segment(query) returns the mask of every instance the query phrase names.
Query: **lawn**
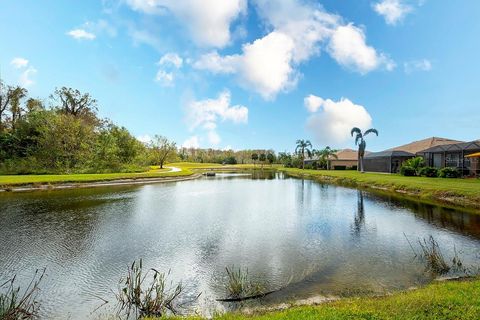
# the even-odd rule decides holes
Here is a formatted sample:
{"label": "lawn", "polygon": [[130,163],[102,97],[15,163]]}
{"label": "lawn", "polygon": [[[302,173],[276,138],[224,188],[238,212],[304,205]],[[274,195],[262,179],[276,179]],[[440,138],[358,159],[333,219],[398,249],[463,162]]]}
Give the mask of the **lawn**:
{"label": "lawn", "polygon": [[453,179],[437,178],[415,177],[409,177],[393,174],[369,173],[361,173],[356,171],[314,170],[304,170],[292,168],[282,168],[281,170],[293,176],[317,179],[321,181],[356,187],[372,188],[380,188],[389,191],[398,192],[416,196],[420,199],[443,202],[449,204],[463,206],[478,209],[480,209],[480,179]]}
{"label": "lawn", "polygon": [[[327,319],[441,319],[470,319],[475,320],[480,319],[480,280],[473,281],[455,281],[435,283],[420,289],[397,293],[390,296],[377,298],[365,297],[351,298],[313,306],[292,307],[281,311],[259,312],[248,315],[237,313],[227,313],[213,318],[217,320],[246,320],[250,319],[259,320],[296,319],[294,320]],[[203,319],[198,317],[187,318],[188,320]]]}
{"label": "lawn", "polygon": [[183,169],[179,172],[169,172],[169,169],[158,169],[154,168],[149,171],[137,173],[116,173],[94,174],[76,174],[54,175],[4,175],[0,176],[0,186],[8,187],[9,186],[35,184],[45,184],[68,183],[96,182],[103,181],[108,181],[126,179],[134,179],[151,178],[168,177],[187,176],[192,174],[192,171],[187,169]]}

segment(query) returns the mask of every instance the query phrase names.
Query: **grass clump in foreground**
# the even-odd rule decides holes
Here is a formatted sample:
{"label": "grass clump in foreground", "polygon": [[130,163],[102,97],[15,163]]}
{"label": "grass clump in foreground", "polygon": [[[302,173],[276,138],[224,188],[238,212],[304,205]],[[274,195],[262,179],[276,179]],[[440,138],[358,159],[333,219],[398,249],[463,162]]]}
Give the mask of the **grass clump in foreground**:
{"label": "grass clump in foreground", "polygon": [[42,280],[46,270],[41,271],[37,270],[33,278],[21,295],[21,288],[16,286],[15,282],[16,280],[16,276],[0,285],[0,320],[25,320],[38,318],[38,303],[36,299],[39,289],[39,285]]}
{"label": "grass clump in foreground", "polygon": [[248,269],[239,268],[236,271],[235,267],[230,268],[226,267],[227,281],[225,285],[226,290],[229,298],[218,300],[229,300],[233,301],[237,300],[239,301],[259,297],[265,295],[265,286],[260,283],[252,281],[249,276]]}
{"label": "grass clump in foreground", "polygon": [[178,306],[178,301],[183,291],[183,285],[180,283],[170,288],[167,287],[167,275],[158,271],[153,268],[144,273],[142,260],[140,258],[139,262],[134,261],[128,269],[127,277],[122,281],[122,285],[117,295],[118,307],[118,316],[125,316],[127,320],[133,316],[136,319],[148,316],[164,316],[169,313],[176,314]]}
{"label": "grass clump in foreground", "polygon": [[[401,320],[405,319],[428,319],[439,320],[449,319],[476,320],[480,319],[480,281],[478,279],[469,281],[455,281],[435,283],[421,289],[397,293],[391,296],[376,298],[353,298],[312,306],[299,306],[280,311],[254,313],[249,315],[237,313],[228,313],[213,318],[217,320],[246,320],[250,319],[261,320],[289,319],[293,320],[328,319],[397,319]],[[187,319],[201,319],[199,316]]]}

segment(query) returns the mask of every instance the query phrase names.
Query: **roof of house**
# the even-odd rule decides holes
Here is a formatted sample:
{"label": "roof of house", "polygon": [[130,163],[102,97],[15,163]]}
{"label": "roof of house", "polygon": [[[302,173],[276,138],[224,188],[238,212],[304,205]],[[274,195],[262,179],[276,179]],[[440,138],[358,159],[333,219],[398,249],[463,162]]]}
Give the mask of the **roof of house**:
{"label": "roof of house", "polygon": [[463,151],[468,153],[469,152],[474,152],[480,150],[480,140],[474,140],[476,141],[456,143],[445,145],[439,145],[423,150],[418,153],[427,153],[444,152],[448,152]]}
{"label": "roof of house", "polygon": [[332,157],[330,157],[329,160],[339,160],[343,161],[350,160],[348,161],[353,160],[357,161],[358,159],[358,153],[356,150],[350,149],[344,149],[340,150],[335,153],[337,157],[338,158]]}
{"label": "roof of house", "polygon": [[452,144],[463,143],[463,141],[454,140],[445,138],[435,137],[432,137],[414,142],[386,150],[387,151],[393,150],[394,151],[403,151],[415,154],[417,153],[433,147]]}
{"label": "roof of house", "polygon": [[381,151],[381,152],[370,153],[365,156],[365,159],[379,158],[398,157],[413,157],[416,155],[415,154],[408,152],[400,150],[394,150],[390,149],[390,150]]}

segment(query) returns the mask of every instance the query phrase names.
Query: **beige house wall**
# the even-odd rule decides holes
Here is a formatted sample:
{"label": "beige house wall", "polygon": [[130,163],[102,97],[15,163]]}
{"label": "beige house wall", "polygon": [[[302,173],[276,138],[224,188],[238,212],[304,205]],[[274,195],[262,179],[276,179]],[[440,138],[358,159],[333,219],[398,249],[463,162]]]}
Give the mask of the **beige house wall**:
{"label": "beige house wall", "polygon": [[333,170],[334,165],[335,166],[344,166],[348,167],[357,166],[357,160],[332,160],[329,162],[331,163],[330,166]]}

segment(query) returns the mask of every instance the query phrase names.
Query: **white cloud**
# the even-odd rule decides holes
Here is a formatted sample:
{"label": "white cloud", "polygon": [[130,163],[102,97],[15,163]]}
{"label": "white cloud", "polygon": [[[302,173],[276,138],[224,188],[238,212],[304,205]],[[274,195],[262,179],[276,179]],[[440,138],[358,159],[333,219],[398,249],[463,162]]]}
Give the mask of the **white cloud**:
{"label": "white cloud", "polygon": [[347,25],[339,26],[333,34],[328,46],[328,50],[331,56],[341,65],[352,69],[364,74],[381,67],[385,67],[389,71],[395,68],[395,64],[384,55],[380,54],[372,47],[367,45],[365,41],[365,35],[363,30],[351,24]]}
{"label": "white cloud", "polygon": [[32,78],[36,73],[37,75],[37,69],[34,67],[30,65],[29,60],[19,57],[17,57],[11,60],[10,64],[16,69],[21,70],[18,81],[20,85],[26,88],[27,88],[34,84],[35,83],[33,79]]}
{"label": "white cloud", "polygon": [[194,100],[187,104],[186,109],[186,121],[191,131],[193,131],[198,128],[207,132],[207,138],[210,144],[215,146],[220,143],[221,139],[216,130],[217,128],[217,123],[220,121],[224,122],[229,121],[236,124],[243,123],[247,123],[248,119],[248,108],[241,105],[237,105],[231,106],[231,95],[229,91],[225,90],[219,94],[218,99],[209,99],[196,101]]}
{"label": "white cloud", "polygon": [[227,1],[209,0],[180,0],[127,0],[127,4],[134,10],[150,14],[160,15],[168,13],[172,14],[184,24],[197,44],[214,47],[223,47],[229,43],[231,39],[230,25],[242,14],[247,10],[247,0],[231,0]]}
{"label": "white cloud", "polygon": [[197,69],[210,71],[214,73],[235,74],[239,83],[244,87],[257,92],[265,99],[270,100],[275,98],[278,93],[287,91],[295,87],[300,75],[298,68],[300,64],[320,54],[323,43],[330,42],[327,52],[342,65],[355,70],[363,74],[382,67],[390,70],[394,68],[394,63],[371,47],[366,44],[366,38],[363,31],[351,24],[345,24],[339,16],[326,12],[318,5],[303,3],[297,0],[274,1],[270,0],[255,0],[254,3],[260,17],[270,31],[265,36],[254,41],[243,45],[241,53],[223,56],[214,51],[200,57],[192,66]]}
{"label": "white cloud", "polygon": [[304,98],[304,104],[308,111],[312,113],[316,112],[322,105],[324,102],[324,100],[320,97],[310,94],[310,95]]}
{"label": "white cloud", "polygon": [[158,63],[158,65],[162,66],[165,65],[169,65],[173,66],[178,69],[178,68],[182,67],[183,61],[183,60],[178,54],[174,53],[167,53],[161,57]]}
{"label": "white cloud", "polygon": [[172,86],[174,82],[174,77],[173,73],[164,71],[165,70],[158,70],[154,80],[163,86]]}
{"label": "white cloud", "polygon": [[336,102],[329,99],[324,100],[320,98],[322,102],[317,112],[310,116],[307,121],[307,128],[312,132],[317,143],[329,145],[338,145],[347,142],[351,137],[350,132],[353,127],[358,127],[364,130],[370,128],[372,124],[372,119],[365,107],[355,104],[348,99],[344,98]]}
{"label": "white cloud", "polygon": [[387,24],[394,25],[402,21],[407,14],[413,11],[413,8],[409,5],[405,3],[405,0],[383,0],[372,5],[375,12],[384,17]]}
{"label": "white cloud", "polygon": [[28,66],[29,62],[28,60],[20,57],[16,57],[9,63],[17,69],[23,68]]}
{"label": "white cloud", "polygon": [[96,35],[83,29],[74,29],[66,33],[68,35],[75,39],[80,40],[94,40],[96,37]]}
{"label": "white cloud", "polygon": [[231,99],[231,95],[229,91],[226,90],[221,93],[217,99],[209,99],[197,101],[191,101],[187,106],[187,122],[189,125],[191,131],[198,127],[202,127],[206,129],[212,129],[213,124],[216,124],[218,120],[223,121],[230,121],[234,123],[246,123],[248,120],[248,108],[240,105],[230,106]]}
{"label": "white cloud", "polygon": [[421,60],[417,60],[409,61],[404,63],[404,69],[405,73],[409,74],[414,72],[417,71],[424,71],[426,72],[431,70],[432,68],[432,62],[427,59],[423,59]]}
{"label": "white cloud", "polygon": [[194,135],[196,136],[192,136],[186,140],[184,142],[182,145],[183,148],[192,148],[196,149],[200,147],[199,139],[198,136]]}
{"label": "white cloud", "polygon": [[221,141],[221,139],[217,132],[214,130],[210,130],[207,135],[209,143],[214,146],[217,146]]}

